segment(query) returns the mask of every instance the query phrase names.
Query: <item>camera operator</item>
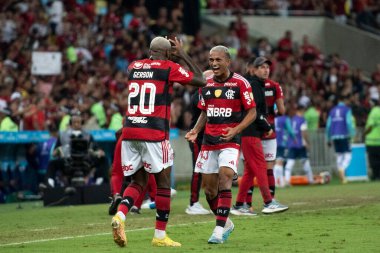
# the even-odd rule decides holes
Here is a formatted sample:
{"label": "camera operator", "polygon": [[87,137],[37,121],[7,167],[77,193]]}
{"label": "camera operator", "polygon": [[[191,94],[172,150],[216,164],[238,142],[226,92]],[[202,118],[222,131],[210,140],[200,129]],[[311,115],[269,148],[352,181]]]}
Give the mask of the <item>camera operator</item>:
{"label": "camera operator", "polygon": [[68,184],[75,186],[87,184],[90,177],[91,170],[95,169],[94,179],[96,185],[108,181],[107,173],[108,167],[108,162],[106,157],[104,151],[98,148],[91,135],[82,129],[83,119],[79,113],[71,116],[69,127],[69,129],[60,133],[53,154],[56,159],[50,161],[48,167],[46,178],[47,183],[49,187],[55,187],[56,184],[55,179],[57,175],[57,172],[59,172],[68,179]]}

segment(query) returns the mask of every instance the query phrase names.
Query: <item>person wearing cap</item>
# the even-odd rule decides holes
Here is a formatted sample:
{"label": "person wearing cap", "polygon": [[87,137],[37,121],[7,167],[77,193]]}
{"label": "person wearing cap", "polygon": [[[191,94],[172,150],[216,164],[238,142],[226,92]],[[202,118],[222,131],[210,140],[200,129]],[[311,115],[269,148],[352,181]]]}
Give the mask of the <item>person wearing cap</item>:
{"label": "person wearing cap", "polygon": [[[277,155],[277,146],[275,126],[275,118],[276,114],[281,115],[285,114],[284,97],[281,86],[276,82],[270,79],[269,78],[270,72],[270,68],[260,68],[255,74],[262,79],[265,79],[265,97],[267,108],[267,119],[271,126],[274,131],[269,135],[262,135],[262,142],[264,154],[267,166],[267,174],[269,187],[272,197],[275,198],[275,194],[276,184],[282,182],[282,186],[284,185],[283,178],[283,165],[281,165],[283,162],[280,158],[278,162],[276,161]],[[258,57],[261,58],[261,62],[266,62],[271,66],[271,62],[264,57]],[[290,131],[290,137],[294,136]]]}
{"label": "person wearing cap", "polygon": [[0,105],[0,131],[13,132],[18,131],[18,125],[14,122],[13,121],[9,115],[10,115],[10,111],[6,108],[5,104],[1,104],[3,105]]}
{"label": "person wearing cap", "polygon": [[342,183],[346,183],[345,171],[349,165],[351,161],[352,157],[351,144],[351,140],[355,135],[355,125],[353,120],[352,111],[348,104],[349,95],[340,95],[338,99],[337,105],[332,108],[329,113],[326,124],[326,135],[329,147],[333,143],[335,148],[336,156],[336,163],[340,179]]}
{"label": "person wearing cap", "polygon": [[262,197],[264,201],[264,207],[261,213],[268,214],[285,211],[289,208],[281,204],[272,197],[269,187],[267,173],[267,167],[264,155],[261,139],[263,137],[271,136],[273,132],[273,128],[267,120],[267,107],[265,97],[265,83],[266,79],[269,74],[269,68],[271,63],[266,57],[257,57],[257,58],[248,62],[246,78],[250,82],[257,107],[257,119],[242,132],[242,151],[244,159],[244,171],[240,183],[235,205],[231,208],[231,213],[237,215],[256,215],[251,206],[251,200],[247,199],[247,194],[253,183],[254,176],[256,177]]}
{"label": "person wearing cap", "polygon": [[185,136],[188,141],[195,142],[199,133],[204,129],[202,147],[197,159],[194,171],[198,173],[202,173],[202,183],[208,204],[215,216],[216,224],[211,236],[207,242],[211,244],[221,244],[227,241],[235,226],[229,217],[232,200],[232,194],[231,190],[233,178],[237,176],[237,169],[241,144],[240,135],[243,130],[255,120],[256,114],[255,103],[252,93],[252,89],[248,81],[240,75],[229,70],[229,66],[231,63],[231,57],[228,47],[219,45],[212,48],[209,53],[209,65],[214,74],[207,78],[207,82],[206,87],[202,88],[200,94],[200,100],[197,107],[202,110],[196,124]]}
{"label": "person wearing cap", "polygon": [[[281,115],[285,113],[285,109],[282,88],[278,83],[270,79],[269,80],[271,61],[264,57],[259,57],[250,61],[247,64],[248,71],[252,76],[256,75],[259,79],[264,80],[264,85],[266,108],[266,118],[273,130],[270,134],[265,133],[261,136],[261,140],[263,148],[264,156],[267,166],[267,175],[269,187],[272,198],[275,198],[276,177],[280,181],[283,177],[283,166],[280,165],[283,161],[276,161],[277,151],[277,145],[275,127],[275,106],[276,108],[277,114]],[[252,203],[252,194],[254,186],[247,192],[246,202],[248,206]],[[268,64],[269,68],[262,65]],[[291,137],[294,136],[291,132]],[[273,170],[275,167],[275,174]],[[282,179],[282,186],[284,183]]]}
{"label": "person wearing cap", "polygon": [[[123,248],[127,243],[124,227],[126,216],[143,191],[147,184],[150,172],[155,176],[157,185],[156,206],[156,222],[154,236],[152,242],[152,246],[177,247],[181,246],[180,242],[175,242],[167,236],[166,231],[170,210],[170,174],[174,156],[169,140],[169,136],[171,97],[174,82],[200,87],[205,86],[205,81],[200,68],[194,64],[190,57],[183,51],[181,42],[177,38],[170,40],[163,37],[156,37],[150,42],[149,58],[135,61],[130,64],[128,70],[128,107],[126,113],[126,119],[122,130],[121,159],[124,176],[131,176],[132,180],[122,195],[123,199],[118,207],[118,211],[112,219],[112,226],[114,242]],[[191,71],[187,70],[182,66],[170,60],[173,55],[184,61]]]}

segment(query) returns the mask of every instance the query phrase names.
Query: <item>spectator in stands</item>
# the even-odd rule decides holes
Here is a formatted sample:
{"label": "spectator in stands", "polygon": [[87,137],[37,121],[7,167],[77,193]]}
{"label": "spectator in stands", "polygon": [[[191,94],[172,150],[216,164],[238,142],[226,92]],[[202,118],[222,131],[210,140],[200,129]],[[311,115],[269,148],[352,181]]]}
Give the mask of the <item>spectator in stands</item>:
{"label": "spectator in stands", "polygon": [[308,129],[310,131],[316,132],[318,130],[319,126],[320,116],[320,112],[316,107],[315,105],[316,103],[313,98],[312,98],[310,102],[307,106],[304,116],[307,123]]}
{"label": "spectator in stands", "polygon": [[9,115],[10,115],[10,113],[9,109],[6,108],[6,103],[2,101],[0,101],[0,131],[12,132],[17,131],[18,131],[18,127],[16,123],[13,121]]}
{"label": "spectator in stands", "polygon": [[375,106],[371,110],[368,116],[367,122],[366,123],[364,135],[365,135],[365,142],[367,150],[369,161],[370,166],[372,171],[371,176],[371,180],[380,180],[380,161],[379,157],[380,151],[380,100],[378,100]]}
{"label": "spectator in stands", "polygon": [[280,61],[284,61],[293,53],[293,49],[292,32],[289,30],[287,30],[284,35],[284,37],[279,40],[278,45],[278,60]]}
{"label": "spectator in stands", "polygon": [[233,26],[236,32],[236,34],[240,41],[244,42],[248,42],[248,27],[247,23],[243,20],[243,15],[240,13],[238,13],[236,17],[236,21],[234,22]]}
{"label": "spectator in stands", "polygon": [[268,57],[271,55],[272,51],[272,47],[269,43],[267,38],[263,37],[265,38],[259,38],[257,41],[257,48],[256,46],[253,50],[253,53],[258,57],[262,56],[264,57]]}
{"label": "spectator in stands", "polygon": [[335,21],[339,23],[344,24],[347,22],[346,9],[346,0],[336,0],[334,1],[330,1],[332,2],[331,7],[332,5],[332,14],[334,18]]}
{"label": "spectator in stands", "polygon": [[380,64],[379,62],[376,66],[376,70],[372,73],[371,77],[372,81],[375,85],[380,85]]}
{"label": "spectator in stands", "polygon": [[111,103],[108,110],[107,109],[107,113],[110,117],[110,122],[108,128],[108,129],[116,131],[122,128],[123,117],[121,113],[120,112],[119,106],[115,103]]}
{"label": "spectator in stands", "polygon": [[352,113],[351,109],[348,104],[349,100],[349,96],[345,95],[341,95],[338,100],[338,104],[330,110],[326,126],[326,135],[329,147],[333,142],[336,154],[336,161],[339,177],[342,183],[347,183],[345,176],[345,171],[349,165],[351,161],[352,156],[351,149],[351,140],[355,135],[355,131]]}
{"label": "spectator in stands", "polygon": [[64,13],[64,6],[61,0],[49,0],[47,3],[49,18],[49,23],[51,31],[53,35],[59,34],[62,29],[62,21]]}
{"label": "spectator in stands", "polygon": [[302,55],[302,59],[308,67],[310,64],[309,62],[313,63],[312,62],[316,59],[317,59],[319,55],[319,51],[314,45],[310,44],[309,39],[310,38],[306,35],[304,35],[302,40],[302,44],[300,50],[300,51]]}

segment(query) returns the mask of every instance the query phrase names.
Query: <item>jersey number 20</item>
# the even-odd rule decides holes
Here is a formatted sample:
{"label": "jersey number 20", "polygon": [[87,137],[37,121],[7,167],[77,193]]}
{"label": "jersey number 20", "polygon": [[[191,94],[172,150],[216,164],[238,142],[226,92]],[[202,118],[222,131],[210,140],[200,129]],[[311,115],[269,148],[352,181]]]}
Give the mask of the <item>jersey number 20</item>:
{"label": "jersey number 20", "polygon": [[[134,114],[139,110],[140,113],[144,115],[148,115],[153,113],[154,111],[155,98],[156,90],[156,86],[152,83],[145,83],[141,86],[141,90],[140,92],[140,87],[138,83],[132,82],[129,86],[128,106],[128,110],[129,114]],[[131,99],[138,96],[140,93],[139,105],[136,105],[131,103]],[[149,95],[149,102],[146,108],[145,104],[145,96],[147,92],[148,88],[150,90]]]}

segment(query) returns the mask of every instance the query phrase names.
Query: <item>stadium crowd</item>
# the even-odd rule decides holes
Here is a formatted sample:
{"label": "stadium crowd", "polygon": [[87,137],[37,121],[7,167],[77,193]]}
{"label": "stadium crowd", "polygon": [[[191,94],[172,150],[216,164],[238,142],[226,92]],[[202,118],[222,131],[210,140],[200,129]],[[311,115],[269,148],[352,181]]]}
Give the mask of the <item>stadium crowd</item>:
{"label": "stadium crowd", "polygon": [[380,1],[376,0],[334,0],[336,1],[328,0],[257,0],[253,1],[249,0],[207,0],[207,7],[213,13],[229,14],[243,11],[249,14],[262,15],[279,15],[283,16],[292,15],[321,15],[330,17],[340,23],[354,25],[362,29],[363,29],[380,34]]}
{"label": "stadium crowd", "polygon": [[[126,73],[129,63],[135,60],[147,57],[149,43],[154,36],[177,36],[183,40],[185,48],[194,61],[205,70],[207,67],[209,50],[215,45],[223,44],[228,47],[233,58],[231,70],[240,73],[244,73],[247,61],[253,57],[264,56],[272,61],[272,79],[277,81],[282,85],[287,105],[311,107],[317,112],[317,127],[324,127],[326,123],[327,113],[336,101],[338,90],[350,97],[350,102],[357,126],[364,126],[367,115],[373,103],[379,100],[380,64],[370,78],[365,78],[362,69],[353,69],[337,54],[325,55],[314,45],[309,42],[306,34],[297,48],[291,31],[284,31],[284,37],[276,43],[271,43],[265,38],[256,38],[253,42],[249,37],[247,26],[242,15],[237,15],[236,20],[230,24],[227,35],[204,35],[199,32],[194,36],[187,36],[182,32],[183,8],[183,1],[163,1],[158,8],[149,8],[148,1],[100,1],[50,0],[14,1],[0,2],[1,39],[0,68],[0,114],[12,120],[17,126],[15,130],[48,130],[51,125],[59,126],[59,130],[66,130],[69,114],[74,111],[81,111],[85,118],[84,127],[88,129],[117,129],[121,127],[121,119],[127,104]],[[179,86],[175,86],[172,107],[171,123],[173,128],[188,129],[191,120],[190,105],[191,88]],[[32,53],[33,51],[62,52],[62,73],[54,76],[31,75]],[[222,3],[226,6],[230,3],[260,2],[271,3],[289,2],[289,7],[299,8],[301,2],[308,2],[311,6],[320,1],[207,1],[207,6],[212,9]],[[113,116],[119,117],[118,123],[111,124]]]}

